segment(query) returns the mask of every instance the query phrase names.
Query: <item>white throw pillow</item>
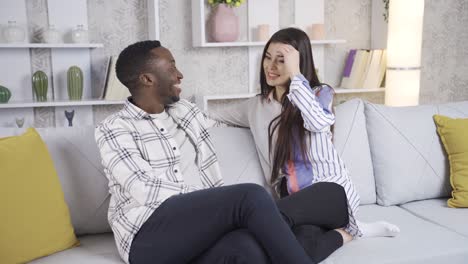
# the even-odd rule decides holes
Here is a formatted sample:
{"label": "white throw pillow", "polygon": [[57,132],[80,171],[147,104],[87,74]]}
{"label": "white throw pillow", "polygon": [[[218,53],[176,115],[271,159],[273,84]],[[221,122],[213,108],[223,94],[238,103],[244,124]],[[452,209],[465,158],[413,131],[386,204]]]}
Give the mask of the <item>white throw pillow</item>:
{"label": "white throw pillow", "polygon": [[436,132],[436,127],[433,120],[433,114],[439,114],[454,117],[468,117],[468,102],[461,102],[439,105],[428,105],[409,107],[389,107],[382,105],[366,103],[365,111],[367,122],[367,126],[375,176],[377,196],[377,203],[386,206],[406,203],[411,201],[447,197],[451,190],[449,183],[449,170],[447,158],[444,152],[443,147]]}

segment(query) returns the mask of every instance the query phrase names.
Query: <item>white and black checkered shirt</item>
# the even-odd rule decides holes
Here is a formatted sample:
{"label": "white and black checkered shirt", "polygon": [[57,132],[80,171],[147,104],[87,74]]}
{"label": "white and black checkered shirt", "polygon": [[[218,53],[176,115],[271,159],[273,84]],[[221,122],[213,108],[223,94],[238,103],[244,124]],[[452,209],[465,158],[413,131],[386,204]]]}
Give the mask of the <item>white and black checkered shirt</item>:
{"label": "white and black checkered shirt", "polygon": [[222,186],[223,182],[213,144],[207,130],[209,126],[214,125],[211,120],[207,119],[196,106],[184,100],[180,100],[166,110],[180,128],[184,130],[195,144],[197,155],[197,163],[201,180],[204,186],[190,186],[184,183],[180,167],[180,151],[173,137],[167,133],[167,129],[158,120],[154,120],[150,115],[127,100],[123,109],[107,118],[96,128],[95,136],[100,151],[105,172],[109,180],[109,190],[111,197],[108,215],[108,219],[114,234],[117,246],[121,257],[128,263],[130,247],[134,237],[142,225],[161,204],[171,196],[190,192],[198,189]]}

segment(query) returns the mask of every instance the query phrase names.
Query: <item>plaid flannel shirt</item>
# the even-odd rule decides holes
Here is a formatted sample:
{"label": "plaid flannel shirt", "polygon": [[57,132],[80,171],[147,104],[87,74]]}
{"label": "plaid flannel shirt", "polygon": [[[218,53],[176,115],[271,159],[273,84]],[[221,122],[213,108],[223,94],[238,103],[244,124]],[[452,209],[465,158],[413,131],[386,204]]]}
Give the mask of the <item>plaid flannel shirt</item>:
{"label": "plaid flannel shirt", "polygon": [[184,179],[180,167],[180,154],[179,147],[171,135],[167,134],[167,130],[158,120],[154,120],[150,115],[127,100],[123,109],[105,119],[95,130],[95,136],[101,155],[105,173],[109,180],[109,190],[111,197],[108,215],[108,219],[114,234],[119,253],[127,264],[132,240],[143,224],[160,205],[171,196],[190,192],[199,189],[222,186],[223,182],[213,144],[207,130],[207,126],[220,125],[206,118],[197,107],[185,100],[181,100],[167,109],[168,113],[195,143],[199,175],[204,186],[190,186],[184,183]]}

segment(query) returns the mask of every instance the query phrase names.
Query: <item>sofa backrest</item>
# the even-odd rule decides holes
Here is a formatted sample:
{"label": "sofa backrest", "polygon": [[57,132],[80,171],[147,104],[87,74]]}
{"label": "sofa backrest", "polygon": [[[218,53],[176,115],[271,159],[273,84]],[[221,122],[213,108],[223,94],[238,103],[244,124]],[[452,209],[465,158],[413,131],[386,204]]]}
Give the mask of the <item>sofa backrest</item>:
{"label": "sofa backrest", "polygon": [[335,109],[336,121],[334,131],[334,144],[339,154],[343,159],[348,170],[351,178],[360,196],[361,204],[376,204],[376,195],[373,169],[368,139],[366,127],[366,122],[364,112],[364,102],[359,99],[353,99],[339,105]]}
{"label": "sofa backrest", "polygon": [[[99,151],[95,142],[93,125],[84,127],[76,127],[38,128],[37,130],[46,144],[51,155],[60,180],[76,234],[79,235],[111,232],[107,219],[107,214],[109,203],[108,181],[104,173]],[[217,152],[222,173],[226,184],[249,182],[266,186],[250,130],[239,128],[213,128],[211,132]],[[6,128],[0,128],[0,137],[22,134],[26,129]]]}
{"label": "sofa backrest", "polygon": [[386,206],[405,203],[411,201],[444,197],[448,196],[451,190],[449,183],[449,170],[448,161],[436,131],[436,127],[433,120],[433,115],[438,114],[455,118],[468,117],[468,102],[460,102],[437,105],[425,105],[410,107],[390,107],[370,103],[366,103],[365,110],[369,140],[374,170],[377,196],[377,203]]}
{"label": "sofa backrest", "polygon": [[216,150],[217,155],[224,181],[226,185],[229,185],[239,183],[255,183],[263,186],[268,190],[270,190],[263,174],[253,138],[253,137],[249,129],[228,127],[222,127],[218,128],[211,128],[210,131]]}

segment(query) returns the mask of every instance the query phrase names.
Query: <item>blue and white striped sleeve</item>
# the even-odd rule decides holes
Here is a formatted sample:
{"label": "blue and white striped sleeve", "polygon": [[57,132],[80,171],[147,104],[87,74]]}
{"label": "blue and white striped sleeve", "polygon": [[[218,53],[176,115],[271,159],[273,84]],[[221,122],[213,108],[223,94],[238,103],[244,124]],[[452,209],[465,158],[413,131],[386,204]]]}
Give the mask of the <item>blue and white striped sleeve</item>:
{"label": "blue and white striped sleeve", "polygon": [[328,131],[330,126],[334,124],[335,120],[335,115],[330,111],[329,111],[319,103],[315,94],[309,84],[308,80],[301,74],[294,77],[291,81],[289,94],[287,96],[290,101],[294,105],[299,109],[304,120],[304,128],[312,132],[324,132]]}

